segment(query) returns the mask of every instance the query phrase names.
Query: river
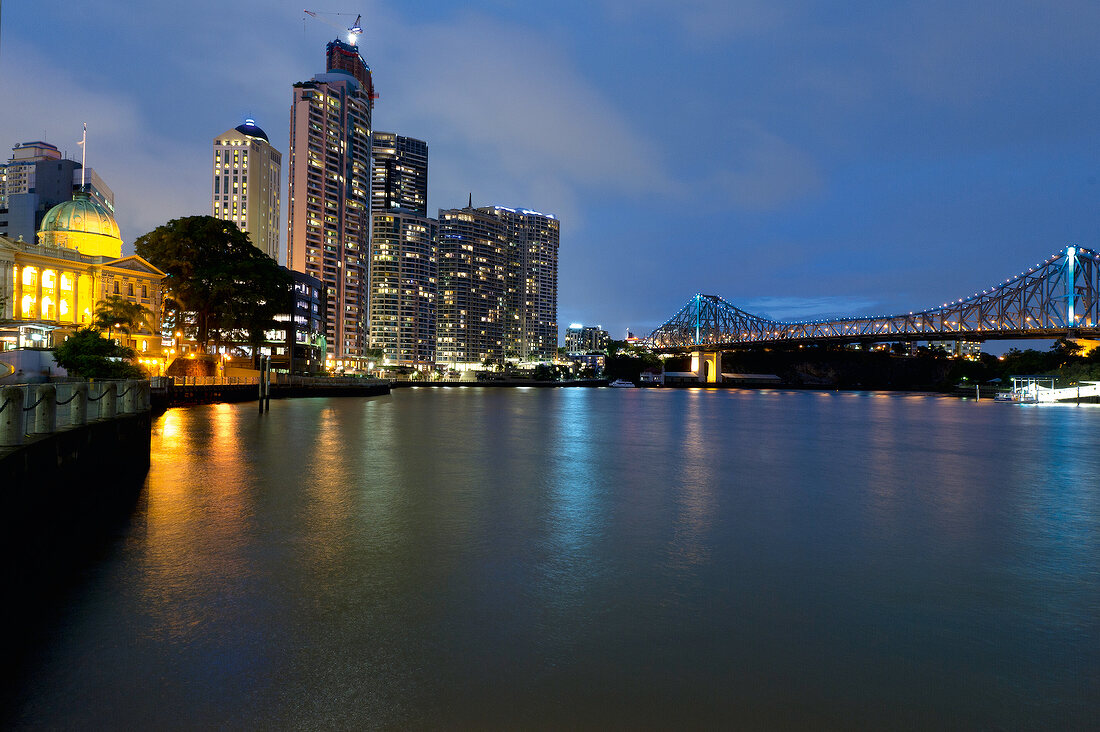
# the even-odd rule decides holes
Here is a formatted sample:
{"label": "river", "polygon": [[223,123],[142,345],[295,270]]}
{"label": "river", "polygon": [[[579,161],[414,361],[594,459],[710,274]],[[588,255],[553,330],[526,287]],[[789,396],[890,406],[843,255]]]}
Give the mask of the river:
{"label": "river", "polygon": [[126,729],[212,728],[319,729],[1045,728],[1076,729],[1096,726],[1100,692],[1100,407],[1025,406],[907,394],[714,390],[418,388],[376,398],[276,400],[262,417],[252,403],[172,409],[154,423],[152,465],[141,500],[118,540],[79,580],[23,680],[15,727]]}

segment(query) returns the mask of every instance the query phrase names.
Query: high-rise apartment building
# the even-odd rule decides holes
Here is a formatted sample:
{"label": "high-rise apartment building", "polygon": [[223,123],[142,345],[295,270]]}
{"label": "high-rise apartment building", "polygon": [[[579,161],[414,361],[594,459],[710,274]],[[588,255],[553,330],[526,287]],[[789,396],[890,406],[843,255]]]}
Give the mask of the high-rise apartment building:
{"label": "high-rise apartment building", "polygon": [[215,137],[213,143],[212,212],[215,217],[234,222],[241,230],[249,234],[252,244],[278,262],[280,258],[280,193],[281,153],[272,146],[265,132],[248,118],[244,123]]}
{"label": "high-rise apartment building", "polygon": [[585,326],[579,323],[573,323],[565,330],[564,343],[567,353],[571,355],[577,355],[606,350],[609,339],[609,333],[600,326]]}
{"label": "high-rise apartment building", "polygon": [[383,350],[383,364],[405,366],[425,370],[434,365],[436,352],[437,222],[426,217],[428,145],[424,141],[387,132],[374,131],[372,137],[372,166],[371,193],[372,226],[369,303],[370,347]]}
{"label": "high-rise apartment building", "polygon": [[501,219],[484,211],[469,207],[462,209],[439,210],[438,259],[439,274],[436,304],[437,316],[436,361],[460,370],[479,366],[487,358],[501,359],[504,355],[504,327],[506,287],[506,258],[507,244]]}
{"label": "high-rise apartment building", "polygon": [[438,270],[437,249],[437,222],[405,209],[394,209],[387,212],[374,212],[373,218],[370,293],[370,326],[371,348],[383,350],[383,364],[413,367],[422,370],[429,370],[436,362],[436,301]]}
{"label": "high-rise apartment building", "polygon": [[427,217],[428,167],[428,145],[424,141],[387,132],[374,131],[372,141],[373,161],[372,184],[372,211],[379,213],[401,208]]}
{"label": "high-rise apartment building", "polygon": [[499,219],[506,244],[506,282],[504,347],[505,353],[523,360],[551,360],[556,353],[558,337],[557,314],[557,269],[560,223],[556,217],[527,209],[489,206],[477,210]]}
{"label": "high-rise apartment building", "polygon": [[329,305],[327,349],[334,368],[365,368],[369,342],[367,303],[369,268],[371,118],[375,96],[371,72],[355,46],[336,40],[326,46],[326,72],[294,85],[290,133],[289,196],[287,265],[291,269],[313,275],[324,283]]}
{"label": "high-rise apartment building", "polygon": [[38,141],[15,145],[11,160],[0,164],[0,234],[16,239],[33,242],[46,212],[55,205],[73,199],[73,194],[83,186],[85,191],[109,212],[114,211],[114,193],[91,168],[82,168],[80,163],[64,158],[57,147],[49,143]]}

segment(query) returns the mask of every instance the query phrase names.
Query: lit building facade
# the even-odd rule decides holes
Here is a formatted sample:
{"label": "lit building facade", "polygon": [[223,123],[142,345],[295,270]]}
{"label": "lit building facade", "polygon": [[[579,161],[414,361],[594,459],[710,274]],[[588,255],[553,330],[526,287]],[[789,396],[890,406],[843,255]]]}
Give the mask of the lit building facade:
{"label": "lit building facade", "polygon": [[336,40],[326,45],[326,72],[294,85],[290,133],[288,234],[287,267],[314,276],[324,283],[329,315],[326,337],[328,355],[333,368],[356,369],[366,368],[369,343],[367,299],[369,281],[371,116],[375,96],[371,72],[354,46]]}
{"label": "lit building facade", "polygon": [[564,343],[567,353],[571,355],[577,355],[606,350],[609,339],[609,334],[599,326],[585,326],[579,323],[573,323],[565,330]]}
{"label": "lit building facade", "polygon": [[142,328],[133,334],[111,333],[121,344],[134,348],[140,356],[155,357],[161,355],[159,326],[162,314],[164,273],[139,256],[121,256],[122,241],[114,217],[87,194],[78,192],[73,200],[53,207],[46,214],[36,243],[0,237],[0,282],[3,298],[2,320],[6,322],[0,333],[4,348],[54,345],[59,338],[93,322],[96,304],[113,296],[142,305],[150,312]]}
{"label": "lit building facade", "polygon": [[489,206],[477,210],[499,219],[506,244],[506,286],[504,347],[505,353],[526,360],[550,360],[555,356],[558,342],[557,307],[557,280],[560,222],[556,217],[527,209]]}
{"label": "lit building facade", "polygon": [[397,209],[404,209],[427,217],[428,173],[428,144],[424,141],[387,132],[374,131],[372,139],[372,179],[371,183],[372,209],[373,213],[382,213]]}
{"label": "lit building facade", "polygon": [[10,160],[0,165],[0,234],[18,240],[33,241],[46,212],[55,205],[72,199],[74,192],[82,188],[108,212],[114,211],[114,194],[93,169],[81,167],[79,162],[63,158],[57,147],[49,143],[37,141],[21,143],[15,146]]}
{"label": "lit building facade", "polygon": [[485,211],[469,207],[462,209],[439,210],[438,263],[436,362],[460,370],[478,368],[486,358],[502,359],[504,355],[504,324],[506,293],[506,258],[507,242],[500,218]]}
{"label": "lit building facade", "polygon": [[241,230],[249,234],[251,242],[275,261],[280,261],[280,203],[281,153],[271,145],[265,132],[249,118],[244,123],[215,137],[213,141],[212,216],[234,222]]}
{"label": "lit building facade", "polygon": [[370,331],[372,348],[383,350],[383,365],[407,366],[423,370],[431,368],[436,360],[436,298],[438,273],[437,222],[416,213],[402,209],[373,213],[370,298]]}
{"label": "lit building facade", "polygon": [[272,368],[278,371],[306,375],[322,373],[325,368],[325,333],[327,317],[327,300],[322,282],[316,278],[290,269],[293,285],[287,312],[278,314],[274,318],[276,326],[266,334],[268,342],[260,351],[272,356]]}

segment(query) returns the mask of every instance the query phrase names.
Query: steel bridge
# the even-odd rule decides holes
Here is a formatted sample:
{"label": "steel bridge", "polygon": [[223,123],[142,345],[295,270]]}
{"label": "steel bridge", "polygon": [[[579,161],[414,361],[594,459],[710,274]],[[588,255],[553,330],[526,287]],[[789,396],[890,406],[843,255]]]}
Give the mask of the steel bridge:
{"label": "steel bridge", "polygon": [[680,311],[644,339],[646,344],[657,350],[676,352],[715,352],[749,344],[770,344],[863,343],[938,340],[981,341],[999,339],[1100,337],[1100,254],[1092,250],[1070,246],[1020,274],[970,296],[921,311],[897,315],[790,322],[781,322],[760,317],[736,308],[717,295],[695,295]]}

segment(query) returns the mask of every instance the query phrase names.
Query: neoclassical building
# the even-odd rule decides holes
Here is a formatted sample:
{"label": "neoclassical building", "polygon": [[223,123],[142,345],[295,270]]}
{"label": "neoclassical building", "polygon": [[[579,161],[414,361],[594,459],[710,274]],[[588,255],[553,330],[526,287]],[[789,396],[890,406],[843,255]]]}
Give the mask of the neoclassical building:
{"label": "neoclassical building", "polygon": [[122,241],[115,218],[86,192],[77,192],[72,200],[54,206],[46,213],[35,244],[0,236],[0,296],[3,300],[0,315],[0,341],[3,349],[53,345],[78,328],[92,323],[96,303],[114,295],[144,306],[151,312],[148,324],[139,331],[128,336],[117,332],[111,335],[146,357],[160,356],[161,339],[159,330],[162,311],[164,273],[139,256],[122,257]]}

